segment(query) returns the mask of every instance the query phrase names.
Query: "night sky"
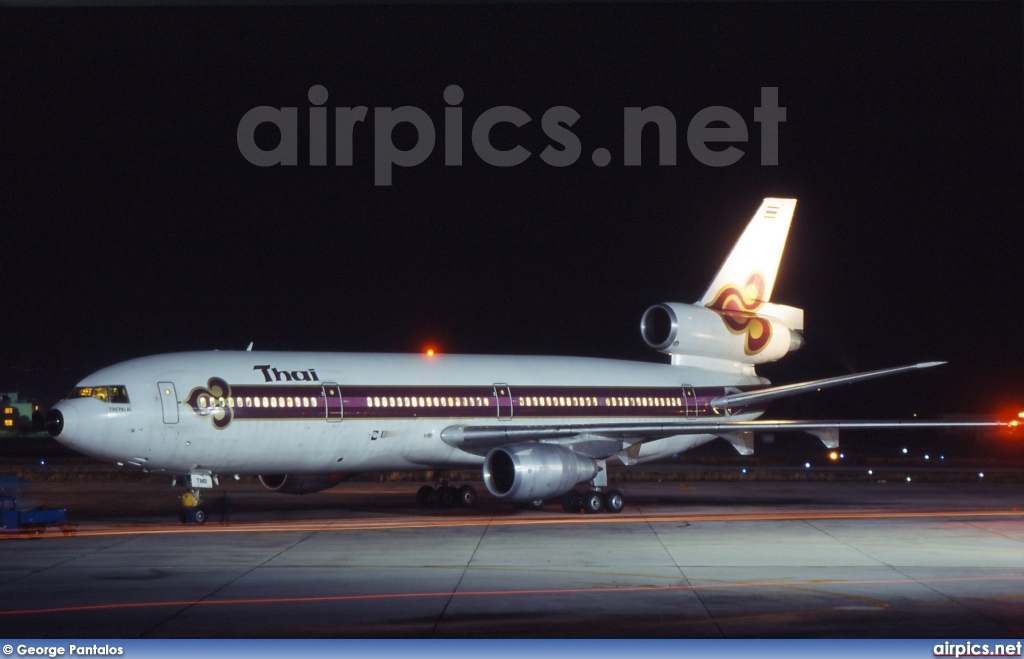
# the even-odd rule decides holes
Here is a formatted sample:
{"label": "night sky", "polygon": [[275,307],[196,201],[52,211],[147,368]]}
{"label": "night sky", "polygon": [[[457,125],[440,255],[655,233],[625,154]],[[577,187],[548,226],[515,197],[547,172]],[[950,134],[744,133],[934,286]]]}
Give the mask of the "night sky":
{"label": "night sky", "polygon": [[[637,326],[645,308],[663,301],[696,301],[765,195],[800,199],[772,301],[805,308],[807,346],[761,372],[779,384],[930,360],[950,360],[944,368],[776,405],[772,415],[885,417],[952,412],[987,413],[1024,402],[1022,138],[1022,19],[1020,2],[624,4],[3,10],[0,17],[0,255],[4,296],[0,337],[0,386],[52,404],[90,371],[152,352],[216,349],[360,351],[419,351],[430,343],[444,352],[571,355],[666,361],[643,343]],[[437,144],[423,165],[394,168],[393,186],[374,186],[374,107],[423,108],[437,129]],[[249,108],[298,107],[298,166],[256,167],[245,160],[235,142],[238,123]],[[367,120],[355,128],[352,167],[335,167],[332,108],[327,167],[309,166],[307,90],[318,83],[330,92],[326,107],[369,106]],[[690,154],[685,133],[693,114],[710,105],[731,107],[745,119],[750,136],[736,165],[709,168]],[[642,167],[623,165],[623,107],[665,106],[678,120],[677,165],[658,166],[656,131],[644,132]],[[515,168],[487,165],[472,150],[470,127],[483,110],[504,105],[519,107],[533,119],[521,128],[498,126],[491,137],[497,148],[525,147],[533,155]],[[550,143],[540,119],[554,105],[574,108],[583,155],[569,167],[550,167],[539,156]],[[761,166],[760,125],[753,120],[762,87],[777,87],[788,118],[779,128],[779,166]],[[463,166],[444,166],[444,88],[455,83],[464,90]],[[400,148],[412,147],[417,134],[406,124],[393,133]],[[255,137],[265,149],[276,144],[276,130],[263,125]],[[611,165],[598,168],[590,156],[599,146],[611,151]]]}

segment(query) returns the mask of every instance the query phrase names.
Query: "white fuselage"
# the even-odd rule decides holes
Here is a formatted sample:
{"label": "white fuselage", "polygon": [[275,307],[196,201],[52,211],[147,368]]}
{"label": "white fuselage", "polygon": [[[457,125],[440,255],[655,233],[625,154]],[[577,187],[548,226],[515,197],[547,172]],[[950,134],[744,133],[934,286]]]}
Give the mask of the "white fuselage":
{"label": "white fuselage", "polygon": [[[767,382],[753,374],[715,371],[691,367],[600,359],[562,357],[215,351],[159,355],[131,360],[100,370],[81,381],[72,396],[54,406],[63,413],[63,428],[57,439],[77,451],[106,460],[174,474],[201,471],[230,474],[329,473],[480,466],[483,458],[443,443],[440,431],[453,426],[540,425],[676,421],[714,416],[708,402],[726,392],[762,386]],[[680,435],[643,444],[639,461],[655,460],[709,441],[713,435]],[[758,417],[760,410],[750,410],[739,418]]]}

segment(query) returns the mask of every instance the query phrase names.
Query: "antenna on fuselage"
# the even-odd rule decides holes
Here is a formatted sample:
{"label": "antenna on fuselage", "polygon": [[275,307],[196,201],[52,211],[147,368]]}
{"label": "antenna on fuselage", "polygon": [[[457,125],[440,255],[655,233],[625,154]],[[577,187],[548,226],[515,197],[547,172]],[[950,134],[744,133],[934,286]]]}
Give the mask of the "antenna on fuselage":
{"label": "antenna on fuselage", "polygon": [[251,352],[254,344],[254,342],[250,342],[247,348],[246,349],[247,352]]}

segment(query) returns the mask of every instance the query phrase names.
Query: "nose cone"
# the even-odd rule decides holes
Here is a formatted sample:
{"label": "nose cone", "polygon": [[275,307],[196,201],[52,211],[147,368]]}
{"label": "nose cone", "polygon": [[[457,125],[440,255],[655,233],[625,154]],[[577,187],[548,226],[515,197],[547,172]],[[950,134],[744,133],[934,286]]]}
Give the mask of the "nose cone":
{"label": "nose cone", "polygon": [[66,440],[73,437],[77,424],[77,413],[73,407],[63,407],[59,404],[48,411],[45,421],[45,425],[46,429],[52,437],[57,438],[61,441],[66,443]]}

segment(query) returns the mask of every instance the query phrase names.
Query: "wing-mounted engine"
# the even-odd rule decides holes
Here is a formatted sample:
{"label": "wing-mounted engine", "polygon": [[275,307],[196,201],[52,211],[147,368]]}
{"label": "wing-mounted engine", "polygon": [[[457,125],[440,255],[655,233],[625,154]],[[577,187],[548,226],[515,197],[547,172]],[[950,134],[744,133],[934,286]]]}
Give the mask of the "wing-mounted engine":
{"label": "wing-mounted engine", "polygon": [[580,482],[592,479],[600,469],[595,460],[559,445],[533,442],[498,447],[488,453],[483,464],[483,479],[488,490],[496,497],[503,500],[526,502],[553,497],[567,492]]}
{"label": "wing-mounted engine", "polygon": [[803,313],[801,309],[766,303],[755,313],[680,303],[664,303],[649,307],[641,319],[641,333],[644,340],[650,347],[671,355],[673,364],[694,363],[694,358],[753,365],[775,361],[802,346]]}
{"label": "wing-mounted engine", "polygon": [[259,475],[259,480],[263,486],[272,491],[287,494],[295,494],[299,495],[313,493],[336,486],[343,480],[343,474],[302,474],[298,475],[288,474]]}

